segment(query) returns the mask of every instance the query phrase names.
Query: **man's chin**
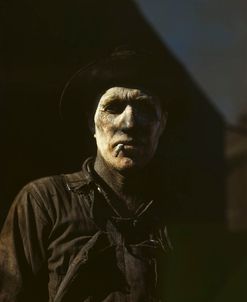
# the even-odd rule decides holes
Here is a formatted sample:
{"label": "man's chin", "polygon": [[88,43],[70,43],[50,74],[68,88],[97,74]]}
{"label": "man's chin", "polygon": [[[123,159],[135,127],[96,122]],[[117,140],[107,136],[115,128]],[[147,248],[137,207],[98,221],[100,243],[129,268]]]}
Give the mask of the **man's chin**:
{"label": "man's chin", "polygon": [[134,170],[136,170],[141,169],[146,165],[136,158],[124,157],[120,157],[122,158],[118,158],[115,162],[115,169],[116,169],[122,172],[126,172]]}

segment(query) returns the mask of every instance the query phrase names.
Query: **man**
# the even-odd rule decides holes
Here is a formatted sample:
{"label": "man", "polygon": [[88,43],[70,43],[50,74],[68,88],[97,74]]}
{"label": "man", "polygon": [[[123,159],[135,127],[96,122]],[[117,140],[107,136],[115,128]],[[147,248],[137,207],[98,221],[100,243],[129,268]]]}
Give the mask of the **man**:
{"label": "man", "polygon": [[120,50],[98,60],[76,74],[68,84],[63,94],[63,103],[68,99],[68,105],[86,116],[96,141],[97,149],[96,157],[90,158],[85,161],[80,172],[44,178],[30,183],[22,189],[12,206],[1,234],[0,253],[0,301],[68,301],[129,301],[133,302],[156,301],[163,301],[164,287],[163,273],[165,269],[164,262],[170,248],[166,230],[166,188],[157,170],[157,160],[155,156],[160,138],[165,128],[167,120],[167,103],[171,96],[169,83],[156,59],[149,54],[127,50]]}

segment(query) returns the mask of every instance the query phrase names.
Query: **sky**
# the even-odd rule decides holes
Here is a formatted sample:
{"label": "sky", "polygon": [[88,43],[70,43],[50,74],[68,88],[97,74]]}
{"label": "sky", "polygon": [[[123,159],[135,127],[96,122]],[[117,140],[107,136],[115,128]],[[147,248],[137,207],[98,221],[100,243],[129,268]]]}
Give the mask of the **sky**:
{"label": "sky", "polygon": [[185,66],[192,76],[209,98],[223,115],[229,123],[237,123],[238,118],[243,112],[247,112],[247,0],[153,0],[135,0],[144,15],[151,24],[162,39],[177,57]]}

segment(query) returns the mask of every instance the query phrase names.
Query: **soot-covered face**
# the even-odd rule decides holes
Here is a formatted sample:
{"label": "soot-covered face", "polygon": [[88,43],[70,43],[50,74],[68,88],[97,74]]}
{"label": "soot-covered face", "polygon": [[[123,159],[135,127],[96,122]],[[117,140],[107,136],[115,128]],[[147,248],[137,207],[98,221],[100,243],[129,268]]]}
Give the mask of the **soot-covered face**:
{"label": "soot-covered face", "polygon": [[105,92],[100,99],[94,116],[95,130],[95,135],[98,151],[98,156],[101,156],[108,165],[113,168],[120,171],[124,171],[128,169],[139,168],[145,167],[153,157],[157,148],[160,137],[165,127],[167,116],[161,107],[160,102],[157,98],[150,95],[138,89],[127,88],[123,87],[112,87]]}

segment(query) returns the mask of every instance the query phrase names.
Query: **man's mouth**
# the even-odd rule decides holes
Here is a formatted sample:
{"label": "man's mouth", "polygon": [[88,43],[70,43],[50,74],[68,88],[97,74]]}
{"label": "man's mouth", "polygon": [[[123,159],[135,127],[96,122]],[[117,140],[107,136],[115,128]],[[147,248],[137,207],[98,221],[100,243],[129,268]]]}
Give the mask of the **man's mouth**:
{"label": "man's mouth", "polygon": [[120,140],[113,144],[113,146],[114,148],[119,145],[128,146],[137,146],[135,147],[140,146],[144,144],[139,140],[130,139],[128,140]]}
{"label": "man's mouth", "polygon": [[126,152],[135,150],[136,149],[143,145],[135,140],[121,140],[123,141],[119,141],[113,145],[115,153],[115,157],[118,157],[121,151],[126,151]]}

